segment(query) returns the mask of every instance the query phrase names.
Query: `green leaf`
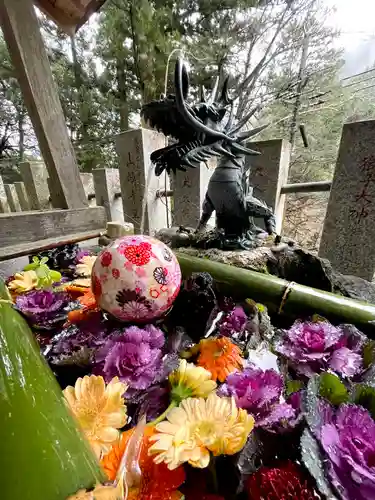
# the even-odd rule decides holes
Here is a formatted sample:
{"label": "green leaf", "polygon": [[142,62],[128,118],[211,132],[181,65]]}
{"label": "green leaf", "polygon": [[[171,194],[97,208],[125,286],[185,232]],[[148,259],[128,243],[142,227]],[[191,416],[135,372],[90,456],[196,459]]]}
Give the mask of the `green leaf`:
{"label": "green leaf", "polygon": [[31,263],[29,264],[24,267],[24,271],[34,270],[37,269],[38,265],[39,264],[33,263]]}
{"label": "green leaf", "polygon": [[297,380],[289,380],[286,382],[286,386],[285,393],[286,391],[286,396],[289,396],[294,393],[299,391],[303,386],[303,384],[301,381]]}
{"label": "green leaf", "polygon": [[349,399],[349,395],[347,390],[343,382],[336,375],[329,373],[322,373],[319,377],[319,394],[327,400],[333,405],[337,406],[348,401]]}
{"label": "green leaf", "polygon": [[49,257],[43,257],[40,261],[40,265],[43,265],[47,263],[49,259],[47,258]]}
{"label": "green leaf", "polygon": [[353,399],[354,403],[363,407],[368,410],[373,418],[375,419],[375,388],[369,386],[364,384],[357,384],[354,389]]}
{"label": "green leaf", "polygon": [[375,341],[373,340],[369,340],[365,345],[363,351],[363,362],[364,368],[368,368],[375,360]]}
{"label": "green leaf", "polygon": [[54,282],[58,282],[60,281],[62,276],[60,272],[54,270],[50,270],[50,271],[49,275]]}

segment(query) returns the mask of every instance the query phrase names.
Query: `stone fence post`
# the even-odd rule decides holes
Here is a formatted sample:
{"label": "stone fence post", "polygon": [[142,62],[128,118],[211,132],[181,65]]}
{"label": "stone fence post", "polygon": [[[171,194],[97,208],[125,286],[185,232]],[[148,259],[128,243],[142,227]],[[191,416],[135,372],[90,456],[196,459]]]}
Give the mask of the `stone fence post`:
{"label": "stone fence post", "polygon": [[14,184],[4,184],[5,191],[7,199],[8,204],[11,212],[20,212],[21,210],[20,204],[18,198],[15,186]]}
{"label": "stone fence post", "polygon": [[122,223],[124,222],[121,194],[119,173],[119,169],[101,168],[93,169],[93,175],[96,201],[97,205],[104,206],[106,210],[107,220]]}
{"label": "stone fence post", "polygon": [[[172,177],[173,203],[173,226],[197,227],[201,214],[202,206],[205,196],[210,178],[216,166],[216,159],[210,159],[206,165],[202,163],[199,168],[187,168],[187,172],[179,171]],[[214,226],[214,216],[212,224]]]}
{"label": "stone fence post", "polygon": [[329,259],[334,268],[342,273],[354,275],[368,280],[372,280],[375,268],[375,128],[375,120],[370,120],[345,124],[343,128],[338,157],[327,208],[319,252],[320,256]]}
{"label": "stone fence post", "polygon": [[158,230],[167,227],[167,208],[165,199],[157,196],[158,192],[169,188],[169,179],[163,175],[157,178],[150,160],[150,155],[154,150],[165,147],[165,136],[152,130],[140,128],[135,130],[129,130],[118,135],[116,139],[116,148],[120,159],[119,168],[124,220],[134,224],[135,233],[139,233],[142,229],[145,234],[152,234]]}
{"label": "stone fence post", "polygon": [[47,181],[48,177],[48,172],[43,162],[22,162],[20,165],[20,171],[27,195],[29,204],[31,210],[45,210],[51,208],[51,204],[49,198],[50,195]]}
{"label": "stone fence post", "polygon": [[[273,140],[263,141],[249,143],[248,147],[261,153],[260,155],[254,156],[249,156],[245,159],[250,167],[250,180],[251,184],[254,188],[253,195],[265,202],[274,210],[276,221],[276,233],[281,233],[284,214],[285,202],[285,195],[280,195],[280,190],[283,185],[287,183],[289,169],[291,149],[290,143],[286,140],[282,139],[277,139]],[[262,221],[255,221],[260,225],[264,222]]]}
{"label": "stone fence post", "polygon": [[8,202],[7,198],[3,181],[1,175],[0,177],[0,213],[6,213],[10,211]]}

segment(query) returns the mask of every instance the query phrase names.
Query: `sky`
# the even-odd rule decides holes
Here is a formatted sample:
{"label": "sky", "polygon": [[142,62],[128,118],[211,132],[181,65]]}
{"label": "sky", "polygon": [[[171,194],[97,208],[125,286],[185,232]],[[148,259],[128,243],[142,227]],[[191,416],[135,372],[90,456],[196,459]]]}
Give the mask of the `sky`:
{"label": "sky", "polygon": [[375,37],[374,4],[375,0],[323,0],[326,5],[334,9],[327,22],[342,32],[337,43],[345,49],[345,66],[343,72],[343,76],[348,76],[365,70],[375,62]]}

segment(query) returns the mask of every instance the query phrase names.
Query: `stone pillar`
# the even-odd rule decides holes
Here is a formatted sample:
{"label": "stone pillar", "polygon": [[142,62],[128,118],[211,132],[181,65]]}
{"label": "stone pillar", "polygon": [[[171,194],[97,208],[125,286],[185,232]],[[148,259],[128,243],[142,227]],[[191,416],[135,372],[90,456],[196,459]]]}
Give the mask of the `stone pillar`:
{"label": "stone pillar", "polygon": [[120,181],[118,169],[100,168],[93,170],[93,174],[96,202],[97,205],[102,206],[106,209],[107,220],[121,223],[124,222],[122,203],[121,196]]}
{"label": "stone pillar", "polygon": [[[173,177],[172,187],[173,191],[173,226],[183,226],[196,228],[198,224],[201,215],[202,205],[210,178],[216,165],[216,159],[210,159],[206,164],[202,163],[199,168],[187,168],[187,172],[179,171]],[[208,225],[214,226],[214,215]]]}
{"label": "stone pillar", "polygon": [[18,199],[20,206],[22,211],[28,211],[30,210],[29,205],[27,194],[25,188],[25,186],[23,182],[15,182],[14,184]]}
{"label": "stone pillar", "polygon": [[21,208],[18,199],[17,193],[14,184],[4,184],[5,191],[7,198],[8,204],[11,212],[20,212]]}
{"label": "stone pillar", "polygon": [[134,223],[135,233],[139,233],[142,228],[142,218],[144,234],[153,234],[159,229],[167,227],[167,216],[165,199],[157,197],[157,191],[169,189],[169,183],[165,184],[165,176],[156,177],[153,166],[150,160],[150,155],[154,150],[165,147],[165,136],[151,130],[141,128],[121,133],[116,137],[116,148],[120,158],[119,169],[123,210],[125,222]]}
{"label": "stone pillar", "polygon": [[330,260],[331,264],[336,270],[346,274],[354,275],[368,280],[372,280],[375,268],[375,147],[375,120],[371,120],[344,124],[337,162],[329,198],[320,246],[319,255]]}
{"label": "stone pillar", "polygon": [[3,181],[1,175],[0,177],[0,213],[5,213],[9,212],[9,206],[5,190]]}
{"label": "stone pillar", "polygon": [[47,181],[48,177],[48,173],[44,163],[38,162],[22,162],[20,165],[20,171],[25,187],[28,198],[29,204],[31,210],[40,210],[49,209],[51,205],[49,198],[50,195]]}
{"label": "stone pillar", "polygon": [[[267,203],[274,211],[276,220],[276,233],[281,233],[284,214],[285,200],[285,195],[280,195],[280,190],[283,185],[287,183],[289,169],[291,148],[290,143],[283,139],[274,139],[276,140],[262,141],[249,143],[248,147],[261,153],[259,156],[247,156],[246,161],[250,168],[250,180],[251,184],[254,188],[253,195]],[[263,221],[256,220],[256,224],[261,225]]]}
{"label": "stone pillar", "polygon": [[95,206],[96,206],[95,195],[94,185],[93,174],[91,173],[80,173],[80,175],[84,190],[90,207]]}

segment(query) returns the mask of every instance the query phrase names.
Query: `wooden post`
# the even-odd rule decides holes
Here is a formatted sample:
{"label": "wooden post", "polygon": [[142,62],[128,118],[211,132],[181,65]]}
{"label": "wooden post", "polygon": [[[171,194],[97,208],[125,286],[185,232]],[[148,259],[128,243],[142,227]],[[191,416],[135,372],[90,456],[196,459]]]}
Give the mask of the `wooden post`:
{"label": "wooden post", "polygon": [[15,182],[14,184],[19,203],[22,211],[27,211],[31,208],[29,208],[29,204],[26,192],[24,183],[22,182]]}
{"label": "wooden post", "polygon": [[5,191],[7,198],[8,204],[11,212],[17,212],[21,211],[20,205],[19,204],[17,195],[16,190],[14,184],[4,184]]}
{"label": "wooden post", "polygon": [[30,207],[31,210],[39,210],[51,208],[51,204],[49,200],[49,192],[47,180],[48,176],[48,173],[44,163],[38,162],[23,162],[19,165],[22,178],[27,194]]}
{"label": "wooden post", "polygon": [[73,148],[68,133],[61,105],[53,78],[47,55],[39,29],[39,25],[32,0],[0,0],[0,21],[4,35],[18,78],[26,106],[38,140],[40,149],[57,194],[56,199],[59,203],[59,208],[82,208],[88,205],[80,177]]}

